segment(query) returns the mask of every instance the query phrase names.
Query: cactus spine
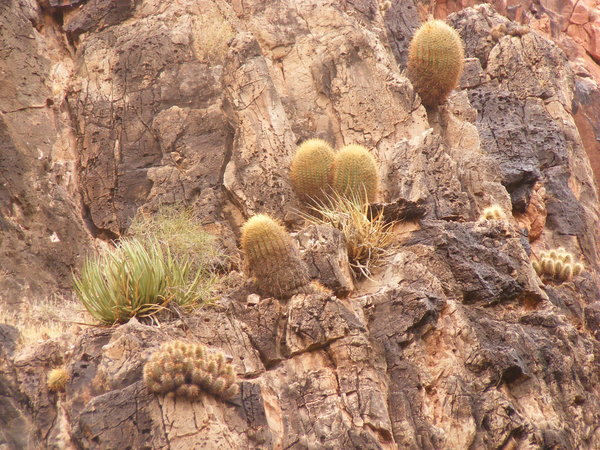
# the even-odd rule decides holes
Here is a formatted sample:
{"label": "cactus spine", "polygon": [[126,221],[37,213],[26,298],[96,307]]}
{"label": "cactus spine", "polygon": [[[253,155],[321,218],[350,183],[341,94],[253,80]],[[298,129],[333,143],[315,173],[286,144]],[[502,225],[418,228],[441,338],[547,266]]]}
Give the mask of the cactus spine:
{"label": "cactus spine", "polygon": [[458,33],[451,27],[441,20],[428,20],[415,33],[410,43],[407,69],[407,74],[415,89],[419,94],[423,104],[427,107],[433,107],[443,102],[450,93],[457,85],[463,70],[464,58],[464,53],[462,41]]}
{"label": "cactus spine", "polygon": [[320,139],[311,139],[304,141],[298,148],[291,163],[291,179],[293,188],[297,195],[303,200],[309,202],[313,200],[322,201],[328,192],[328,181],[330,168],[334,159],[334,152],[330,145],[325,141]]}
{"label": "cactus spine", "polygon": [[202,391],[227,399],[233,397],[238,391],[237,379],[231,364],[226,362],[223,353],[210,353],[206,347],[200,344],[187,343],[180,341],[173,341],[165,344],[158,351],[154,352],[144,367],[143,377],[146,385],[150,391],[159,394],[169,394],[194,400],[199,398]]}
{"label": "cactus spine", "polygon": [[479,219],[480,221],[487,220],[505,220],[506,216],[504,212],[500,206],[496,205],[492,205],[484,209]]}
{"label": "cactus spine", "polygon": [[378,188],[378,174],[377,165],[375,159],[365,147],[355,144],[351,144],[342,148],[335,156],[330,177],[331,179],[330,183],[334,191],[341,196],[348,198],[355,196],[359,197],[364,201],[373,202],[376,200]]}
{"label": "cactus spine", "polygon": [[287,298],[299,292],[304,292],[310,282],[307,269],[302,261],[298,250],[284,227],[267,215],[260,214],[254,216],[247,221],[242,228],[241,245],[244,256],[244,268],[247,275],[254,279],[256,288],[261,294],[273,296],[277,298]]}

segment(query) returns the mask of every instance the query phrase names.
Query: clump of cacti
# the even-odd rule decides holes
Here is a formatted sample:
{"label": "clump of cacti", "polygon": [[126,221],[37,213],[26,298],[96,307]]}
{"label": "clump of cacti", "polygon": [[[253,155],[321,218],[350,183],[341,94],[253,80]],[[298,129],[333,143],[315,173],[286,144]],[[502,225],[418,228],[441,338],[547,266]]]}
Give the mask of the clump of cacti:
{"label": "clump of cacti", "polygon": [[222,352],[210,352],[204,345],[184,342],[177,340],[163,344],[159,350],[153,353],[149,361],[145,364],[143,372],[143,379],[149,391],[159,394],[167,394],[186,398],[193,401],[199,398],[202,392],[208,393],[225,399],[229,399],[237,394],[238,390],[237,378],[232,365]]}
{"label": "clump of cacti", "polygon": [[327,197],[328,189],[329,172],[335,156],[333,149],[327,142],[321,139],[310,139],[303,142],[298,148],[292,161],[290,174],[293,188],[300,199],[310,202],[314,200],[321,201]]}
{"label": "clump of cacti", "polygon": [[348,198],[357,197],[364,201],[373,202],[376,200],[379,181],[377,166],[375,159],[369,151],[361,145],[352,144],[346,146],[339,150],[335,157],[330,175],[330,183],[333,189],[336,194]]}
{"label": "clump of cacti", "polygon": [[539,260],[531,262],[538,276],[562,282],[569,281],[583,272],[584,268],[583,264],[575,261],[573,255],[561,247],[541,252]]}
{"label": "clump of cacti", "polygon": [[50,371],[47,376],[47,386],[50,391],[58,392],[63,391],[70,377],[67,371],[64,367],[58,367],[60,368],[55,368]]}
{"label": "clump of cacti", "polygon": [[503,210],[500,206],[496,205],[492,205],[484,209],[479,219],[480,221],[485,220],[505,220],[506,216]]}
{"label": "clump of cacti", "polygon": [[415,33],[410,43],[407,70],[407,74],[415,89],[419,94],[424,105],[428,107],[434,107],[443,102],[458,83],[462,73],[464,61],[464,52],[462,40],[456,30],[440,20],[428,20]]}
{"label": "clump of cacti", "polygon": [[310,281],[307,268],[301,258],[299,253],[290,236],[282,225],[267,215],[259,214],[250,218],[242,227],[241,246],[244,257],[244,269],[246,273],[254,282],[257,289],[261,294],[273,296],[282,299],[288,298],[297,293],[304,292],[308,289]]}

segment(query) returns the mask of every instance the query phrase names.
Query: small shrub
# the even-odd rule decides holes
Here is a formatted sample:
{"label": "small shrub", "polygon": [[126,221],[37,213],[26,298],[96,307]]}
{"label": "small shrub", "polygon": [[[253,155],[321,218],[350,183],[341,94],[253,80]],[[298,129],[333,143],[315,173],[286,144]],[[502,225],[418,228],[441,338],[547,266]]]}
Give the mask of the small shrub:
{"label": "small shrub", "polygon": [[227,42],[235,36],[235,31],[226,19],[218,10],[214,5],[207,4],[205,8],[195,17],[192,28],[192,46],[196,56],[199,60],[208,62],[212,65],[222,64],[228,50]]}
{"label": "small shrub", "polygon": [[373,269],[384,264],[390,254],[390,250],[394,241],[393,227],[395,222],[388,223],[384,221],[382,212],[371,218],[368,204],[363,201],[363,197],[356,196],[347,197],[336,194],[323,203],[313,207],[312,214],[300,213],[309,223],[330,225],[340,230],[345,237],[349,260],[354,273],[358,276],[369,277]]}
{"label": "small shrub", "polygon": [[47,376],[47,386],[50,391],[56,392],[63,391],[66,385],[70,378],[67,371],[63,366],[59,368],[55,368],[50,371]]}
{"label": "small shrub", "polygon": [[144,366],[143,378],[146,385],[151,392],[159,394],[170,394],[188,399],[192,401],[198,399],[202,391],[226,399],[235,396],[238,391],[237,379],[232,364],[226,361],[224,354],[219,352],[211,353],[204,345],[175,341],[164,344],[159,351],[154,352],[150,359]]}
{"label": "small shrub", "polygon": [[196,218],[193,209],[179,205],[162,205],[155,214],[139,213],[133,220],[127,232],[127,236],[135,238],[141,241],[150,242],[156,241],[160,244],[163,251],[169,251],[174,258],[190,261],[194,274],[195,271],[210,272],[212,261],[224,258],[216,248],[214,236],[207,233]]}
{"label": "small shrub", "polygon": [[133,238],[122,240],[115,249],[104,252],[97,258],[88,258],[84,263],[80,277],[74,277],[74,286],[76,294],[90,314],[104,324],[110,324],[127,321],[132,317],[149,317],[173,301],[185,307],[191,307],[201,302],[206,294],[206,286],[202,285],[203,280],[202,273],[198,271],[195,276],[191,276],[191,263],[186,259],[181,261],[173,258],[169,251],[164,252],[157,241],[142,242]]}

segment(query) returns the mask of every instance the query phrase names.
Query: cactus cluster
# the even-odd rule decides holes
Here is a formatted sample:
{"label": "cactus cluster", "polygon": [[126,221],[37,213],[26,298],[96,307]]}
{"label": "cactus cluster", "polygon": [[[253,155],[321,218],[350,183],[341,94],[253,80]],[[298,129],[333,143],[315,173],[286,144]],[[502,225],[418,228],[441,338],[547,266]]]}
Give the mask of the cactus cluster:
{"label": "cactus cluster", "polygon": [[347,145],[335,153],[329,144],[319,139],[310,139],[301,144],[298,148],[292,162],[291,169],[291,175],[292,185],[296,193],[303,201],[320,203],[324,203],[331,194],[343,196],[349,198],[356,196],[367,202],[372,202],[376,200],[378,188],[378,173],[376,160],[365,147],[355,144]]}
{"label": "cactus cluster", "polygon": [[249,219],[242,228],[241,245],[244,256],[244,268],[247,275],[254,280],[257,290],[262,294],[282,298],[288,298],[297,293],[304,292],[310,282],[308,271],[301,257],[290,236],[282,225],[267,215],[259,214]]}
{"label": "cactus cluster", "polygon": [[226,399],[235,396],[238,391],[237,379],[232,365],[227,360],[223,353],[218,352],[212,353],[202,344],[187,343],[177,340],[163,344],[159,351],[154,352],[149,361],[145,364],[143,374],[144,382],[151,392],[159,394],[168,394],[186,398],[193,401],[199,398],[202,391]]}
{"label": "cactus cluster", "polygon": [[67,371],[64,367],[58,367],[60,368],[55,368],[50,371],[47,376],[47,386],[50,391],[56,392],[63,391],[70,377]]}
{"label": "cactus cluster", "polygon": [[428,20],[415,33],[410,43],[407,67],[407,74],[415,89],[419,94],[423,104],[427,107],[434,107],[443,102],[458,83],[462,73],[464,61],[464,51],[462,41],[457,31],[441,20]]}
{"label": "cactus cluster", "polygon": [[560,282],[570,281],[573,277],[577,276],[583,271],[584,267],[581,263],[575,262],[573,255],[570,253],[566,252],[564,248],[560,247],[559,248],[541,252],[539,261],[534,261],[532,264],[538,276],[542,277],[542,276],[556,280]]}
{"label": "cactus cluster", "polygon": [[480,221],[485,220],[505,220],[506,216],[503,210],[500,206],[496,205],[492,205],[484,209],[479,219]]}

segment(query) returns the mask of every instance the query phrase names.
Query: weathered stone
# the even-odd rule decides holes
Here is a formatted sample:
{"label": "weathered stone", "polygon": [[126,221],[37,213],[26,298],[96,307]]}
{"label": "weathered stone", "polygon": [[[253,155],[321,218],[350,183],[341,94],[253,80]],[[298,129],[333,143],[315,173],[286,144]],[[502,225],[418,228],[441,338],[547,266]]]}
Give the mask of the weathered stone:
{"label": "weathered stone", "polygon": [[295,238],[299,245],[303,260],[307,265],[310,278],[318,281],[326,287],[330,289],[339,297],[345,297],[354,289],[353,277],[349,263],[345,238],[341,232],[330,226],[322,225],[312,225],[296,234]]}

